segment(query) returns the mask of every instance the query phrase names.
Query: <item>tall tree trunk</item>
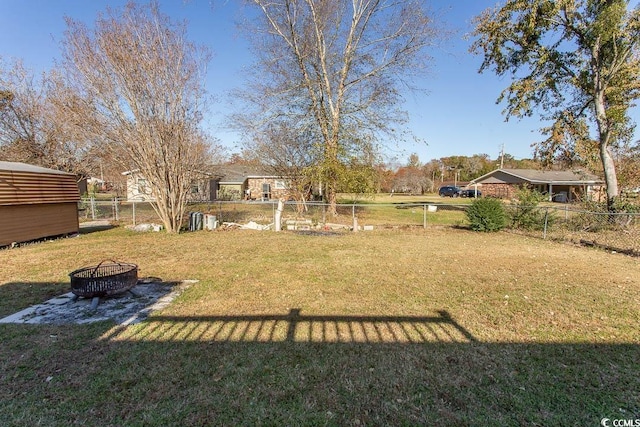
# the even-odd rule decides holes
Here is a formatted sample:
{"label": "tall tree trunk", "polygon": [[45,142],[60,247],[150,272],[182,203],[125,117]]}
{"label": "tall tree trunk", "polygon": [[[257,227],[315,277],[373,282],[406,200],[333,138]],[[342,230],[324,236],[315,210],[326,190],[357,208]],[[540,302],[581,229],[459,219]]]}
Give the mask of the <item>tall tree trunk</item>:
{"label": "tall tree trunk", "polygon": [[615,199],[618,195],[618,185],[614,161],[610,151],[611,128],[609,120],[607,117],[605,88],[602,79],[600,68],[598,65],[600,58],[600,52],[597,42],[592,51],[593,58],[592,63],[592,70],[594,77],[594,82],[595,94],[594,98],[595,118],[597,125],[599,141],[599,150],[602,163],[606,186],[607,196],[607,206],[609,210],[612,210]]}
{"label": "tall tree trunk", "polygon": [[606,144],[600,143],[600,155],[603,167],[607,192],[607,206],[609,210],[613,210],[613,204],[616,198],[619,194],[618,189],[618,184],[616,170],[614,161],[610,151],[610,147]]}
{"label": "tall tree trunk", "polygon": [[339,144],[338,140],[339,136],[334,128],[333,135],[325,143],[325,166],[324,177],[326,184],[326,195],[329,206],[329,213],[333,216],[337,216],[337,192],[338,182],[340,174],[339,167],[338,148]]}

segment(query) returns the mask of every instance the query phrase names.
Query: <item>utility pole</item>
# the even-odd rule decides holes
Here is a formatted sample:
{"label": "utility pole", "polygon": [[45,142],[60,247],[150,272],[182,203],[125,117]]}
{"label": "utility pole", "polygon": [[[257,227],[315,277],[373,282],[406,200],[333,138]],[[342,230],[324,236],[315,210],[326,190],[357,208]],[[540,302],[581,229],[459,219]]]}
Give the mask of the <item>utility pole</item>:
{"label": "utility pole", "polygon": [[500,169],[503,169],[504,165],[504,142],[501,146],[500,161]]}

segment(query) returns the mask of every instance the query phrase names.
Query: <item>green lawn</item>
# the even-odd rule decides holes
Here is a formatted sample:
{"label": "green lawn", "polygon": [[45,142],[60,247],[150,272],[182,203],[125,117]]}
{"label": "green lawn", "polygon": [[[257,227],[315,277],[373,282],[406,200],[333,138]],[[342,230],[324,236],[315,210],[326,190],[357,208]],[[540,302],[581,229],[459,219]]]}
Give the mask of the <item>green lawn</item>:
{"label": "green lawn", "polygon": [[0,251],[0,317],[69,290],[68,272],[110,258],[139,264],[141,276],[158,276],[167,281],[198,279],[172,305],[138,325],[122,328],[106,323],[84,326],[0,325],[0,425],[99,425],[104,426],[239,425],[599,425],[601,419],[640,419],[640,271],[638,258],[507,234],[478,234],[460,229],[432,227],[325,235],[231,230],[180,234],[135,234],[121,228]]}

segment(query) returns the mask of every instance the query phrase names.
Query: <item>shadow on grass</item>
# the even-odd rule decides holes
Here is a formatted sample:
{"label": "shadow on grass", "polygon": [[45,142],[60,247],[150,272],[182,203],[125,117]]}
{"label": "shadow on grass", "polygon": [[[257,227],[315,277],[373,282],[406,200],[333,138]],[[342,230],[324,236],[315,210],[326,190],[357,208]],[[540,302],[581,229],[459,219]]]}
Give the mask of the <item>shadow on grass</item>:
{"label": "shadow on grass", "polygon": [[112,224],[107,221],[88,221],[90,222],[81,223],[79,229],[79,234],[88,234],[96,232],[104,231],[112,229],[116,227],[116,226]]}
{"label": "shadow on grass", "polygon": [[287,315],[247,315],[179,317],[153,316],[144,328],[140,329],[132,338],[127,330],[123,336],[120,330],[115,329],[102,339],[132,339],[172,341],[259,342],[304,342],[385,343],[465,342],[477,341],[472,334],[453,319],[447,311],[438,311],[436,316],[382,316],[302,315],[300,309],[291,309]]}
{"label": "shadow on grass", "polygon": [[67,327],[10,325],[0,325],[2,372],[0,379],[0,423],[4,425],[62,425],[81,424],[106,425],[467,425],[599,425],[601,419],[636,419],[640,417],[639,345],[635,344],[509,343],[479,342],[445,310],[433,316],[307,316],[295,309],[284,315],[179,317],[156,316],[139,325],[122,328],[106,324]]}
{"label": "shadow on grass", "polygon": [[[93,292],[108,291],[106,287],[100,288],[95,286],[95,282],[83,280],[74,282],[75,288],[68,283],[8,283],[0,286],[0,298],[4,297],[0,305],[0,323],[24,323],[57,325],[90,323],[111,320],[119,324],[139,323],[160,306],[165,306],[179,293],[182,282],[172,281],[163,281],[157,278],[140,278],[132,289],[126,288],[111,295],[101,295],[93,306]],[[123,285],[121,280],[104,285],[112,285],[111,291],[115,292],[113,285]],[[26,307],[18,307],[27,301],[33,301]],[[75,293],[81,297],[72,297],[70,291]],[[4,311],[12,311],[5,316]]]}
{"label": "shadow on grass", "polygon": [[0,284],[0,318],[4,317],[26,308],[32,305],[41,303],[51,298],[70,291],[71,289],[70,282],[63,283],[61,282],[11,282],[9,283]]}

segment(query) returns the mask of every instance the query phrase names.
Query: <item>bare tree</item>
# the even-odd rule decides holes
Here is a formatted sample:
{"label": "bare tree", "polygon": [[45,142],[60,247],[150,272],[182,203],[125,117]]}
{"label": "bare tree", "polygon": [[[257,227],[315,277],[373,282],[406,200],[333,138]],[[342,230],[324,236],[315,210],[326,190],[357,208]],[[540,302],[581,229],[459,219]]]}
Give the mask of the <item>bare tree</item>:
{"label": "bare tree", "polygon": [[83,175],[87,173],[86,154],[86,143],[70,137],[66,132],[64,124],[57,115],[57,111],[52,106],[51,99],[59,95],[56,91],[57,87],[52,84],[51,74],[44,73],[38,78],[19,61],[8,64],[0,64],[0,159],[33,164]]}
{"label": "bare tree", "polygon": [[264,128],[248,146],[246,152],[251,153],[253,158],[271,170],[274,175],[285,179],[288,183],[290,194],[298,203],[299,211],[306,209],[306,202],[312,191],[314,177],[311,171],[317,159],[317,153],[314,147],[314,138],[310,130],[298,127],[292,128],[288,123],[280,122],[273,122]]}
{"label": "bare tree", "polygon": [[257,23],[250,31],[257,58],[255,77],[243,92],[243,99],[253,107],[249,112],[254,130],[276,118],[294,123],[309,123],[318,139],[314,142],[320,155],[317,164],[331,209],[334,214],[340,175],[351,156],[348,150],[354,141],[372,141],[384,133],[393,134],[394,126],[404,122],[405,114],[399,107],[402,85],[408,86],[411,78],[425,69],[429,59],[424,50],[436,39],[435,25],[425,9],[424,1],[408,0],[375,1],[369,0],[246,0],[260,11]]}
{"label": "bare tree", "polygon": [[207,163],[208,146],[199,129],[204,99],[203,78],[209,55],[208,50],[196,46],[186,39],[186,28],[184,24],[175,24],[160,12],[156,3],[145,6],[130,3],[120,11],[109,9],[98,17],[92,29],[77,21],[67,18],[67,28],[63,45],[63,63],[68,82],[80,97],[60,106],[65,109],[67,120],[82,128],[92,140],[101,142],[104,150],[111,152],[123,168],[135,168],[146,178],[155,200],[154,207],[168,232],[178,232],[184,217],[187,198],[192,183],[203,171]]}
{"label": "bare tree", "polygon": [[0,96],[0,147],[3,160],[20,161],[34,164],[34,159],[42,157],[44,142],[44,136],[46,132],[42,132],[43,100],[45,96],[42,84],[34,81],[34,77],[29,71],[25,69],[21,62],[16,62],[11,65],[4,65],[0,69],[0,87],[1,91]]}

